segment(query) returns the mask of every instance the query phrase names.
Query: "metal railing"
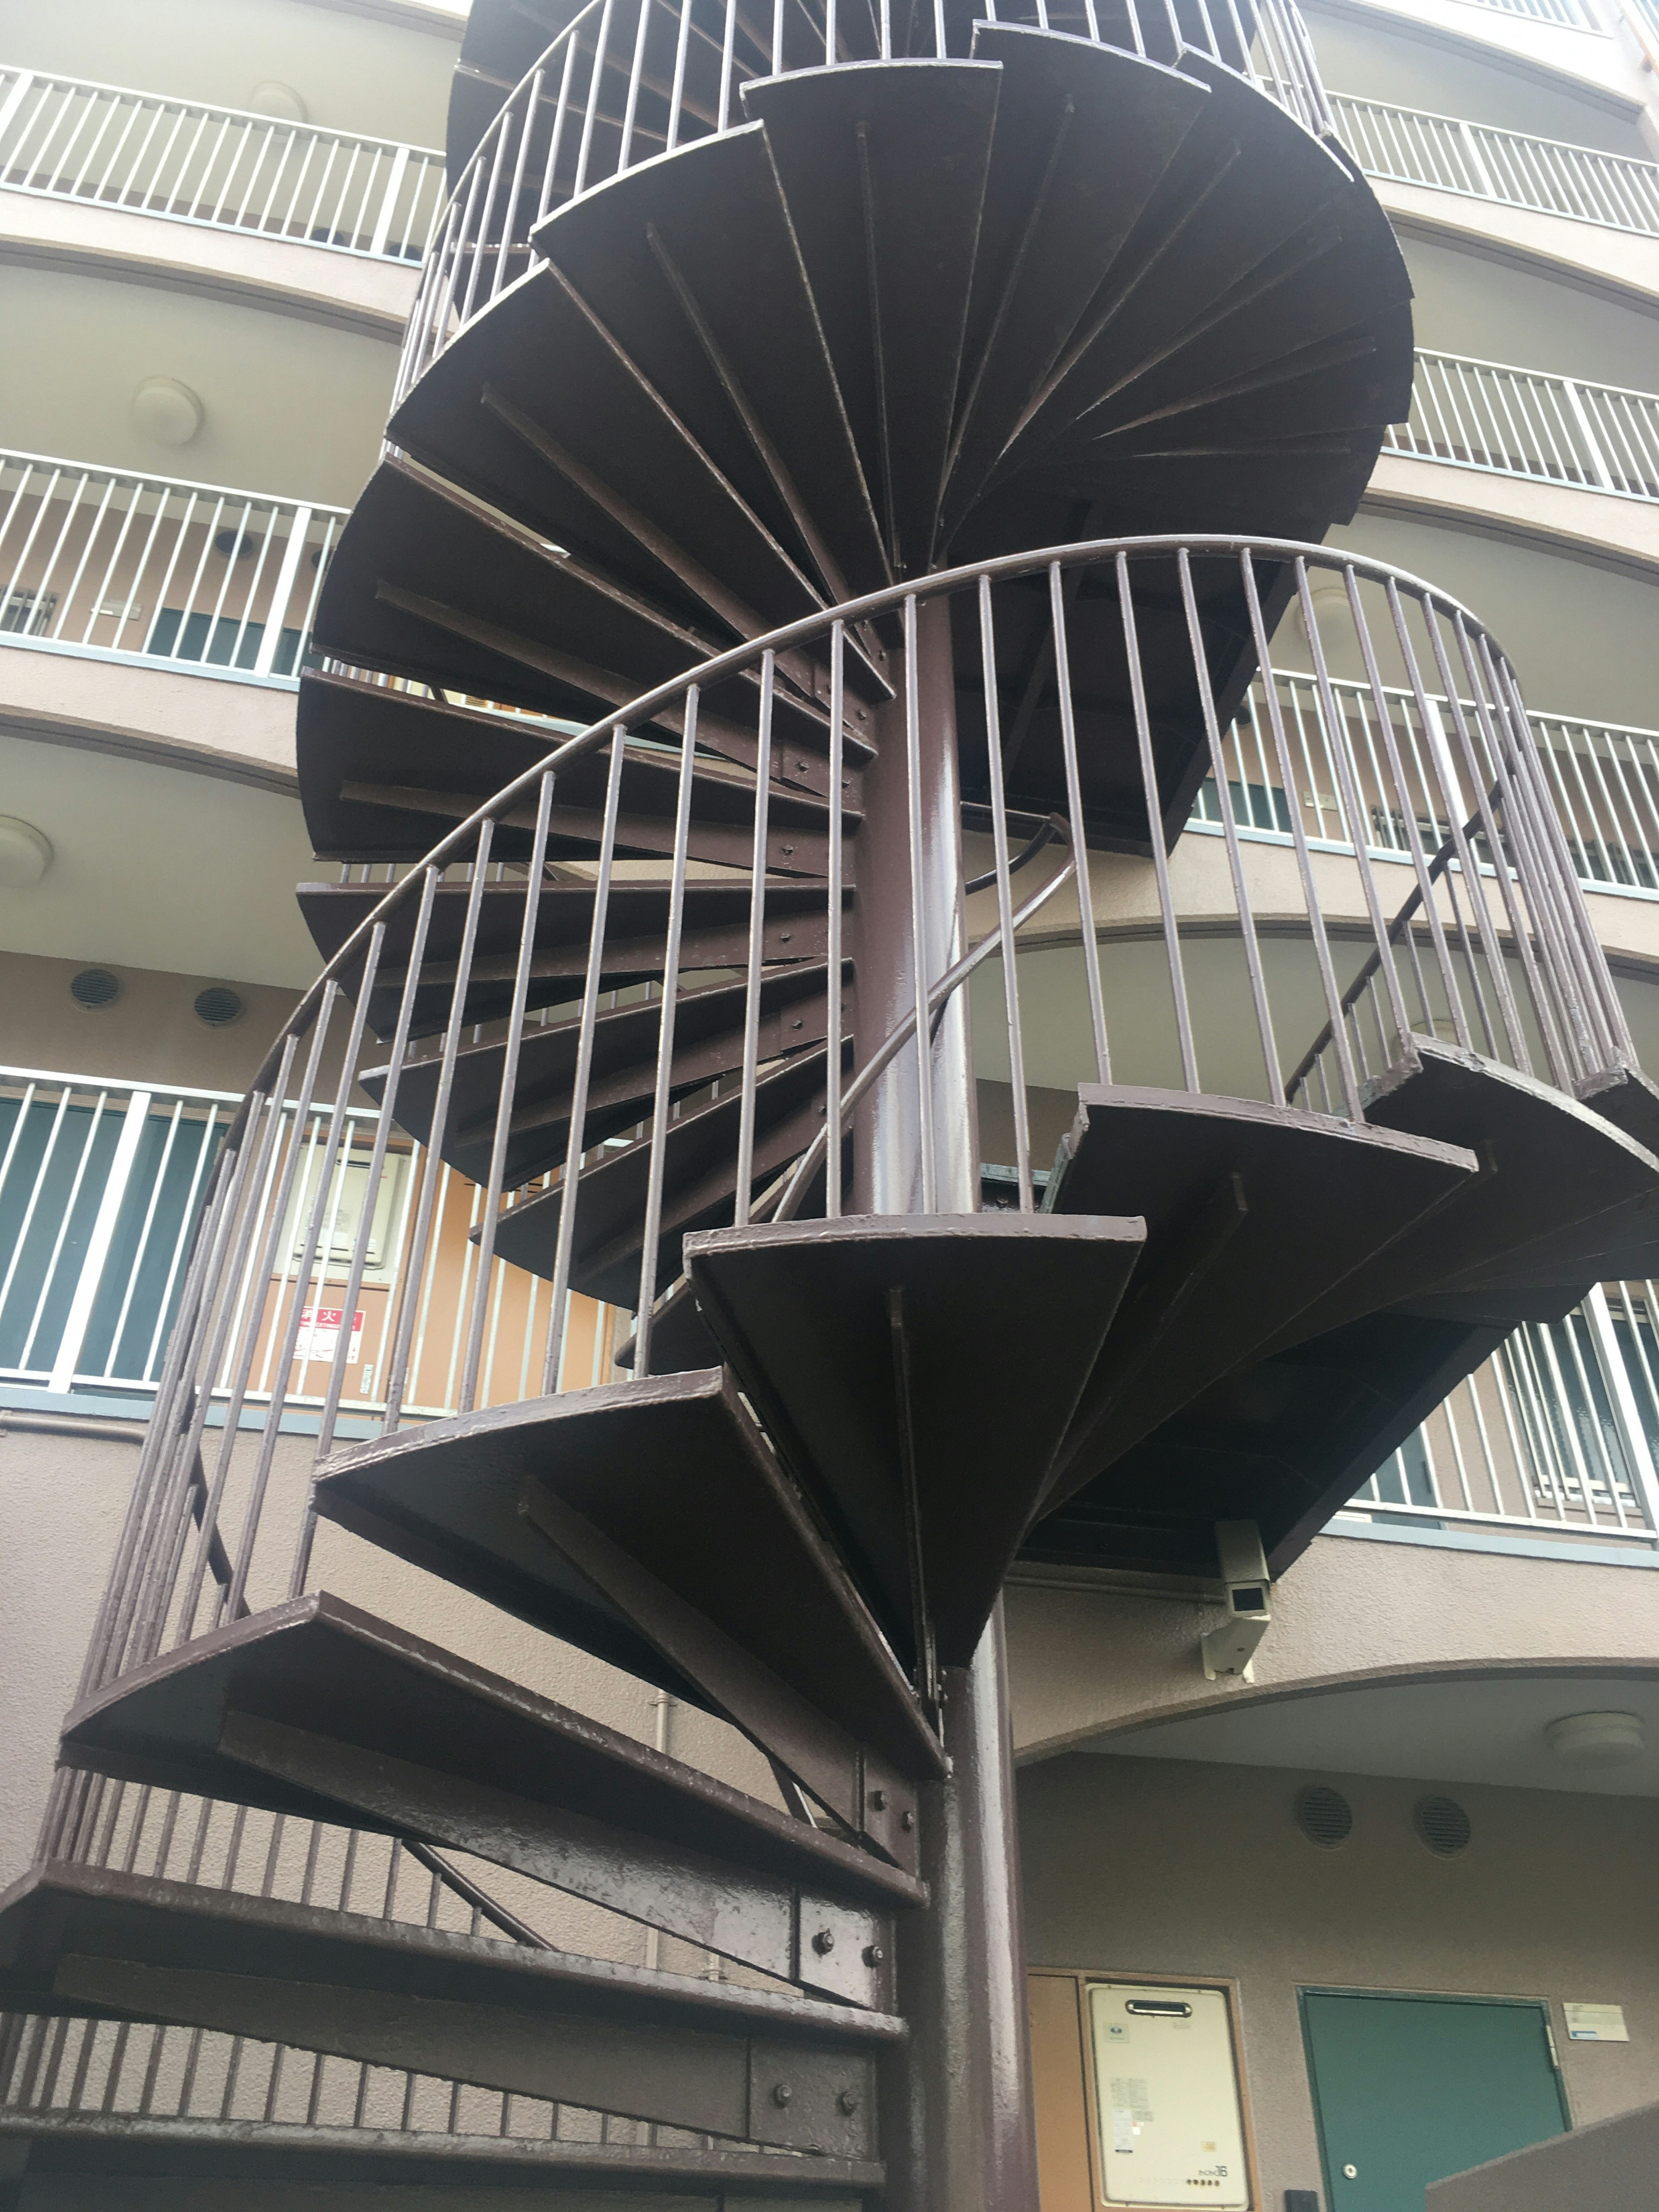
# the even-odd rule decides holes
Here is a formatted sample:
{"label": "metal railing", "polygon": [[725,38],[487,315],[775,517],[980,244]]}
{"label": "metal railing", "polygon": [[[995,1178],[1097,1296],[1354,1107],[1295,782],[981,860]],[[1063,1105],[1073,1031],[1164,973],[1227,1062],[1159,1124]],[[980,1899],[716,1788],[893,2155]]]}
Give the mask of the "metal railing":
{"label": "metal railing", "polygon": [[[149,1394],[158,1383],[189,1250],[218,1150],[239,1103],[239,1095],[185,1087],[127,1084],[22,1068],[0,1069],[0,1380],[62,1392]],[[380,1116],[371,1108],[351,1108],[331,1177],[319,1270],[283,1382],[287,1408],[302,1418],[319,1407],[335,1349],[343,1340],[346,1419],[384,1414],[388,1315],[408,1293],[419,1316],[410,1356],[409,1413],[431,1417],[457,1409],[458,1322],[471,1291],[480,1191],[439,1162],[433,1228],[418,1279],[405,1282],[411,1196],[425,1172],[424,1149],[397,1130],[388,1134],[372,1219],[360,1219]],[[483,1403],[520,1399],[544,1367],[549,1321],[544,1285],[497,1262],[489,1293],[489,1328],[479,1389]],[[317,1194],[329,1115],[286,1101],[279,1109],[284,1138],[300,1160],[289,1229],[267,1255],[251,1251],[234,1295],[255,1327],[280,1307],[292,1286],[302,1213]],[[582,1387],[608,1379],[617,1336],[614,1314],[577,1298],[566,1328],[563,1366],[554,1387]],[[276,1337],[268,1327],[240,1401],[246,1409],[269,1406],[277,1382]],[[362,1232],[368,1254],[349,1316],[334,1296],[346,1279],[331,1261]],[[230,1395],[228,1376],[209,1385],[218,1403]]]}
{"label": "metal railing", "polygon": [[[1380,802],[1381,756],[1391,744],[1407,757],[1427,744],[1443,744],[1453,723],[1446,698],[1425,694],[1423,717],[1409,690],[1338,676],[1280,668],[1275,674],[1275,704],[1288,744],[1293,777],[1286,784],[1277,761],[1265,686],[1254,681],[1222,743],[1237,835],[1290,845],[1294,810],[1313,848],[1351,852],[1356,838],[1343,794],[1352,790],[1359,801],[1359,835],[1372,860],[1411,866],[1412,848],[1403,814]],[[1534,712],[1528,720],[1577,878],[1583,889],[1659,896],[1659,732]],[[1188,827],[1212,836],[1224,834],[1218,794],[1212,777],[1200,787]],[[1425,805],[1415,825],[1425,845],[1439,846],[1455,825]],[[1494,865],[1482,845],[1476,863],[1489,876]]]}
{"label": "metal railing", "polygon": [[1645,500],[1659,499],[1659,396],[1449,354],[1418,351],[1410,419],[1389,429],[1382,450],[1470,468]]}
{"label": "metal railing", "polygon": [[1545,23],[1591,32],[1600,31],[1601,27],[1582,0],[1471,0],[1471,3],[1499,12]]}
{"label": "metal railing", "polygon": [[0,67],[0,187],[413,264],[422,258],[444,198],[444,155],[439,151],[56,75]]}
{"label": "metal railing", "polygon": [[1659,1289],[1647,1281],[1599,1285],[1561,1322],[1523,1324],[1483,1367],[1466,1380],[1374,1476],[1349,1510],[1382,1522],[1494,1530],[1538,1537],[1589,1537],[1631,1543],[1645,1551],[1659,1547]]}
{"label": "metal railing", "polygon": [[219,668],[260,679],[295,679],[310,652],[310,634],[324,572],[348,517],[346,509],[27,453],[0,451],[0,642],[127,655],[198,670]]}
{"label": "metal railing", "polygon": [[1367,174],[1647,235],[1659,235],[1659,164],[1434,113],[1332,92],[1328,96],[1337,131]]}
{"label": "metal railing", "polygon": [[397,387],[398,398],[504,286],[538,264],[530,233],[548,215],[642,161],[744,124],[744,85],[791,71],[890,58],[969,54],[975,19],[1038,26],[1170,64],[1193,49],[1243,74],[1310,130],[1322,135],[1333,127],[1309,36],[1292,0],[985,0],[984,9],[892,9],[889,0],[856,7],[839,0],[776,0],[769,10],[748,10],[737,0],[588,0],[508,97],[455,185],[441,219],[409,324]]}

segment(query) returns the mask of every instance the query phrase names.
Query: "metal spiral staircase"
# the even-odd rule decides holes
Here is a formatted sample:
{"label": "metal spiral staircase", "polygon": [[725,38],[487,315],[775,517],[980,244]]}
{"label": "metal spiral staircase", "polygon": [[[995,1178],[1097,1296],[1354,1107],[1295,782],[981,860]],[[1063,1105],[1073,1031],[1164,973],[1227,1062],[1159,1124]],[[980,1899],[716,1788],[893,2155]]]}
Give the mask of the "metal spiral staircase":
{"label": "metal spiral staircase", "polygon": [[[416,303],[388,447],[329,569],[298,725],[307,819],[343,879],[300,894],[327,969],[275,1046],[222,1156],[36,1866],[0,1903],[12,2186],[90,2174],[110,2191],[254,2184],[325,2204],[374,2183],[632,2203],[1035,2207],[999,1589],[1014,1559],[1213,1576],[1217,1522],[1255,1521],[1277,1571],[1498,1337],[1606,1274],[1654,1273],[1659,1127],[1498,647],[1433,587],[1309,544],[1351,512],[1410,379],[1408,287],[1386,222],[1337,146],[1294,15],[1095,1],[1020,23],[933,12],[600,0],[568,22],[480,0],[451,117],[456,194]],[[441,1174],[476,1189],[453,1316],[459,1414],[410,1414],[419,1301],[391,1307],[374,1407],[305,1335],[324,1302],[349,1313],[383,1255],[380,1194],[404,1164],[403,1250],[435,1255]],[[545,1694],[568,1648],[706,1722],[722,1750],[693,1764]],[[1346,845],[1310,838],[1279,670],[1309,659],[1336,760]],[[583,1300],[632,1316],[617,1380],[560,1388]],[[496,1320],[528,1281],[543,1299],[538,1373],[501,1374]],[[1006,1179],[982,1181],[979,1112],[1006,1114]]]}

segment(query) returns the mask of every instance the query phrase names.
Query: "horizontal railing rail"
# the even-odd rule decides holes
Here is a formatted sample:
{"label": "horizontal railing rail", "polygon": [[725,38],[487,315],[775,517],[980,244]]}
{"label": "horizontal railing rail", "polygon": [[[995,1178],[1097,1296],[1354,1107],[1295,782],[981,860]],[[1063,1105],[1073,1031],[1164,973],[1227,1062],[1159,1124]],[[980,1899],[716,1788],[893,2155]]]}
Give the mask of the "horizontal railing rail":
{"label": "horizontal railing rail", "polygon": [[1556,1323],[1524,1323],[1380,1468],[1347,1510],[1386,1523],[1490,1530],[1544,1538],[1590,1538],[1659,1548],[1659,1289],[1647,1281],[1597,1285],[1572,1313]]}
{"label": "horizontal railing rail", "polygon": [[1659,396],[1450,354],[1418,351],[1409,422],[1389,428],[1382,450],[1451,465],[1645,500],[1659,500]]}
{"label": "horizontal railing rail", "polygon": [[253,679],[293,681],[309,655],[311,630],[323,576],[348,516],[343,508],[23,453],[0,451],[0,645],[21,644],[131,657],[198,671],[224,670]]}
{"label": "horizontal railing rail", "polygon": [[53,74],[0,67],[0,187],[413,264],[424,254],[445,196],[444,156],[441,151]]}
{"label": "horizontal railing rail", "polygon": [[769,11],[750,11],[738,0],[588,0],[507,98],[459,179],[439,224],[409,325],[398,383],[399,398],[477,313],[537,261],[530,233],[548,214],[645,160],[744,124],[744,84],[790,71],[884,59],[968,54],[975,19],[1035,25],[1170,64],[1194,49],[1243,75],[1310,130],[1322,136],[1334,128],[1309,37],[1293,0],[988,0],[977,9],[850,7],[833,0],[777,0]]}
{"label": "horizontal railing rail", "polygon": [[1540,22],[1589,32],[1599,32],[1601,27],[1582,0],[1471,0],[1471,3],[1510,15],[1522,17]]}
{"label": "horizontal railing rail", "polygon": [[1337,132],[1368,175],[1376,179],[1419,185],[1646,235],[1659,235],[1659,164],[1455,118],[1334,92],[1328,95]]}

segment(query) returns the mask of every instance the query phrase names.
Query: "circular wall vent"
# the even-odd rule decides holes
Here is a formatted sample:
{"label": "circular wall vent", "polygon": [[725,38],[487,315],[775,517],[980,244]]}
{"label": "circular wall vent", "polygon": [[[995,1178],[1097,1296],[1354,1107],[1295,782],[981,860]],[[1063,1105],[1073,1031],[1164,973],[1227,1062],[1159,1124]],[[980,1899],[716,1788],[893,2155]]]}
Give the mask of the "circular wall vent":
{"label": "circular wall vent", "polygon": [[239,994],[228,987],[210,987],[199,993],[194,1000],[193,1009],[197,1017],[205,1024],[216,1028],[227,1026],[235,1022],[244,1012],[244,1001]]}
{"label": "circular wall vent", "polygon": [[1472,1829],[1468,1815],[1462,1805],[1449,1797],[1437,1795],[1423,1797],[1414,1808],[1413,1824],[1416,1834],[1427,1849],[1441,1857],[1455,1856],[1466,1849],[1471,1839]]}
{"label": "circular wall vent", "polygon": [[1298,1790],[1294,1803],[1294,1817],[1298,1829],[1309,1841],[1325,1850],[1336,1849],[1348,1839],[1353,1826],[1352,1812],[1347,1800],[1337,1790],[1328,1786],[1312,1785]]}
{"label": "circular wall vent", "polygon": [[76,973],[70,983],[70,994],[78,1005],[90,1010],[101,1008],[113,1003],[121,994],[122,986],[118,977],[101,968],[89,968]]}
{"label": "circular wall vent", "polygon": [[252,557],[258,549],[258,540],[252,533],[240,533],[232,527],[218,531],[213,540],[214,550],[225,559],[246,560]]}

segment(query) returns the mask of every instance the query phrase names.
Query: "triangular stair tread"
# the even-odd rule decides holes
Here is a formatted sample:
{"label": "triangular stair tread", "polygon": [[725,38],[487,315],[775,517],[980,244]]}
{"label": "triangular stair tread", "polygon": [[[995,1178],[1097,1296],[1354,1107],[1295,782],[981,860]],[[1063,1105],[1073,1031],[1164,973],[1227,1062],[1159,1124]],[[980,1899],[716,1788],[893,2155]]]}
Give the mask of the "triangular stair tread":
{"label": "triangular stair tread", "polygon": [[[289,1815],[404,1834],[487,1860],[823,1996],[884,2009],[888,1981],[865,1957],[870,1945],[891,1956],[888,1914],[924,1902],[923,1889],[900,1869],[612,1730],[320,1593],[237,1623],[138,1671],[69,1715],[60,1757],[66,1765]],[[817,1949],[809,1939],[827,1924],[838,1941]]]}
{"label": "triangular stair tread", "polygon": [[687,1240],[687,1268],[702,1313],[789,1464],[817,1498],[896,1638],[914,1638],[890,1291],[902,1291],[916,1456],[918,1517],[927,1596],[944,1663],[969,1663],[1044,1480],[1049,1461],[1142,1249],[1138,1219],[1064,1219],[1009,1212],[947,1217],[864,1216],[714,1231]]}
{"label": "triangular stair tread", "polygon": [[[736,1158],[742,1107],[740,1085],[684,1114],[669,1126],[663,1146],[665,1170],[662,1227],[653,1295],[659,1295],[681,1272],[681,1241],[687,1231],[714,1227],[731,1212],[736,1188]],[[642,1223],[653,1139],[647,1135],[584,1171],[580,1182],[570,1282],[586,1294],[630,1310],[637,1304],[641,1285]],[[760,1075],[756,1085],[753,1194],[808,1149],[823,1126],[827,1052],[810,1047]],[[513,1205],[500,1216],[495,1249],[499,1258],[551,1279],[565,1188],[559,1184]]]}
{"label": "triangular stair tread", "polygon": [[1621,1254],[1635,1258],[1659,1237],[1659,1160],[1616,1126],[1547,1084],[1453,1045],[1413,1035],[1399,1061],[1366,1089],[1364,1108],[1371,1125],[1406,1130],[1480,1150],[1489,1170],[1449,1208],[1444,1222],[1430,1222],[1382,1255],[1380,1273],[1396,1273],[1400,1286],[1381,1304],[1401,1304],[1428,1292],[1540,1287],[1596,1279],[1601,1258],[1614,1273]]}
{"label": "triangular stair tread", "polygon": [[64,1723],[64,1763],[155,1785],[318,1819],[338,1819],[338,1801],[258,1772],[221,1742],[227,1712],[245,1713],[511,1793],[527,1802],[585,1814],[609,1826],[878,1910],[903,1909],[925,1902],[925,1889],[899,1868],[617,1730],[323,1592],[312,1593],[224,1627],[141,1668],[71,1709]]}
{"label": "triangular stair tread", "polygon": [[1362,1296],[1372,1255],[1474,1179],[1478,1162],[1462,1148],[1264,1103],[1124,1085],[1084,1086],[1061,1170],[1047,1198],[1056,1212],[1096,1213],[1138,1200],[1148,1225],[1146,1258],[1059,1454],[1052,1496],[1056,1504],[1218,1379],[1296,1324],[1304,1336],[1318,1334],[1326,1302],[1351,1279]]}
{"label": "triangular stair tread", "polygon": [[[563,1161],[567,1152],[580,1024],[571,1018],[545,1026],[529,1025],[520,1032],[511,1128],[506,1152],[503,1188],[511,1189]],[[599,1012],[595,1021],[584,1141],[587,1149],[648,1117],[653,1100],[662,1008],[660,998]],[[677,998],[670,1089],[671,1099],[740,1070],[744,1055],[746,985],[740,981],[681,991]],[[507,1045],[505,1038],[462,1048],[455,1060],[442,1158],[473,1182],[487,1183]],[[759,1050],[763,1062],[823,1042],[828,1029],[827,968],[804,963],[763,976],[760,986]],[[397,1123],[423,1143],[429,1142],[443,1060],[436,1054],[405,1064],[394,1097]],[[361,1085],[378,1104],[385,1097],[389,1071],[366,1071]]]}
{"label": "triangular stair tread", "polygon": [[441,2207],[457,2191],[468,2212],[482,2202],[506,2205],[576,2193],[585,2207],[637,2204],[641,2194],[712,2210],[758,2197],[770,2202],[845,2200],[883,2187],[885,2168],[872,2161],[745,2149],[696,2149],[382,2129],[88,2112],[45,2112],[0,2109],[0,2143],[27,2148],[27,2173],[45,2185],[94,2179],[119,2198],[162,2185],[302,2188],[317,2212],[355,2212],[364,2188],[420,2190],[422,2203]]}
{"label": "triangular stair tread", "polygon": [[[811,2149],[868,2154],[874,2057],[904,2033],[900,2020],[853,2008],[222,1889],[59,1862],[40,1863],[0,1898],[0,1995],[9,2009],[100,2017],[143,2017],[238,2033],[730,2136]],[[835,2087],[784,2109],[750,2090],[750,2069],[788,2056],[816,2085],[840,2080],[860,2107],[836,2128]],[[651,2032],[660,2064],[641,2068],[636,2036]]]}
{"label": "triangular stair tread", "polygon": [[[374,1514],[424,1527],[436,1546],[455,1535],[471,1554],[500,1548],[509,1522],[545,1488],[842,1729],[913,1775],[937,1771],[938,1744],[893,1656],[740,1400],[732,1376],[716,1368],[508,1404],[396,1433],[334,1455],[319,1480],[318,1510],[328,1515],[344,1499],[357,1527]],[[556,1571],[558,1554],[538,1528],[522,1519],[505,1564],[524,1583],[542,1582],[541,1626],[580,1642],[580,1621],[564,1628],[568,1571]]]}
{"label": "triangular stair tread", "polygon": [[1659,1153],[1659,1086],[1637,1068],[1621,1067],[1602,1073],[1579,1085],[1576,1094],[1580,1103],[1616,1127],[1650,1152]]}
{"label": "triangular stair tread", "polygon": [[1274,1575],[1285,1571],[1340,1510],[1461,1382],[1497,1350],[1510,1324],[1388,1313],[1375,1315],[1226,1376],[1036,1524],[1021,1556],[1047,1565],[1215,1577],[1215,1523],[1224,1519],[1256,1522]]}
{"label": "triangular stair tread", "polygon": [[[531,1010],[578,1002],[582,995],[595,894],[590,884],[544,884],[538,900],[528,1006]],[[623,881],[612,884],[600,985],[607,991],[661,978],[665,962],[670,885]],[[483,893],[465,1019],[469,1025],[505,1018],[511,1010],[524,911],[523,883],[489,884]],[[747,957],[750,893],[747,883],[690,883],[684,893],[682,970],[742,967]],[[448,1021],[470,892],[465,883],[437,888],[413,1013],[414,1034],[428,1034]],[[768,884],[763,947],[765,963],[823,960],[828,936],[823,886]],[[331,961],[380,903],[387,885],[310,884],[298,886],[300,909],[321,956]],[[394,1032],[420,902],[411,893],[387,915],[384,951],[369,1010],[369,1026],[383,1040]],[[342,977],[349,991],[362,979],[359,964]]]}
{"label": "triangular stair tread", "polygon": [[[793,225],[772,163],[763,125],[742,125],[634,167],[547,218],[532,234],[538,251],[561,270],[728,476],[835,601],[880,587],[888,579],[869,487],[854,447]],[[744,410],[762,423],[788,485],[785,490],[749,434]]]}
{"label": "triangular stair tread", "polygon": [[985,191],[999,118],[1000,66],[979,62],[915,59],[801,70],[745,88],[744,106],[765,122],[768,142],[896,574],[919,574],[931,566]]}

